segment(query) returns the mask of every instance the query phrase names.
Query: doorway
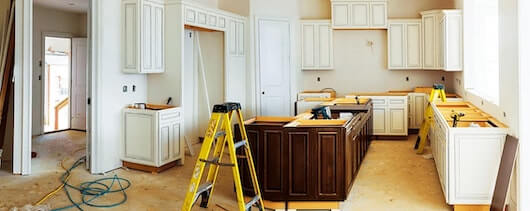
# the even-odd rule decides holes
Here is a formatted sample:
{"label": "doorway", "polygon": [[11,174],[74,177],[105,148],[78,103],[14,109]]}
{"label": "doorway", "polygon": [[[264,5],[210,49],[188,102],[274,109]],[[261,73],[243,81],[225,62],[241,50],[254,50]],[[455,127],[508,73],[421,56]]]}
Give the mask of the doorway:
{"label": "doorway", "polygon": [[182,104],[185,111],[184,116],[186,122],[185,129],[186,138],[193,143],[198,142],[206,129],[209,120],[213,105],[223,103],[225,99],[225,90],[224,39],[224,33],[219,31],[195,29],[186,29],[184,35],[184,66],[183,77],[189,79],[182,82],[184,87]]}
{"label": "doorway", "polygon": [[70,129],[70,96],[71,66],[71,48],[71,38],[44,36],[44,57],[43,72],[44,97],[43,112],[44,116],[43,129],[44,133],[47,133],[62,130]]}
{"label": "doorway", "polygon": [[38,174],[47,171],[57,165],[58,160],[79,158],[87,144],[87,105],[88,41],[87,37],[89,32],[88,11],[89,0],[77,0],[70,4],[66,3],[62,4],[39,0],[33,0],[33,64],[32,105],[33,109],[31,151],[32,158],[31,163],[33,173]]}

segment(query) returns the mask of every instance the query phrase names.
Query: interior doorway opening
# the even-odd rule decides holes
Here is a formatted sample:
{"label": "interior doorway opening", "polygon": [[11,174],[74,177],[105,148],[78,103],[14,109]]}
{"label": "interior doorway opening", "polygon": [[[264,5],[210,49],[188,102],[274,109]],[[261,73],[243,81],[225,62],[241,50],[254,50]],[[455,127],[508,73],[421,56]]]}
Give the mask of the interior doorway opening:
{"label": "interior doorway opening", "polygon": [[71,38],[54,37],[50,36],[44,36],[44,57],[43,72],[44,79],[43,83],[44,87],[44,102],[43,106],[44,112],[44,116],[43,129],[44,133],[69,129],[70,127],[70,103],[71,95],[70,91],[71,73],[71,61],[72,57],[71,50]]}
{"label": "interior doorway opening", "polygon": [[184,75],[184,79],[183,106],[185,111],[185,121],[188,122],[185,126],[186,139],[190,140],[193,144],[200,141],[206,130],[210,116],[211,110],[215,104],[220,104],[224,102],[226,93],[225,76],[225,58],[224,33],[219,31],[200,29],[201,28],[185,29],[184,44]]}

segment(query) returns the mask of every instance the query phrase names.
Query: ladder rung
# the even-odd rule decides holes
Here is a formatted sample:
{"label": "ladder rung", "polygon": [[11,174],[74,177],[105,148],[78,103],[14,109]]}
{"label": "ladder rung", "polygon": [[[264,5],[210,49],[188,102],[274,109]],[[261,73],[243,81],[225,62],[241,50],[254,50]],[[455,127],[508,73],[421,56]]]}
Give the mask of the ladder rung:
{"label": "ladder rung", "polygon": [[201,184],[197,190],[196,195],[194,197],[193,204],[195,203],[199,196],[201,196],[201,194],[209,190],[213,187],[213,184],[208,182],[208,183]]}
{"label": "ladder rung", "polygon": [[231,167],[235,166],[234,164],[230,163],[223,163],[219,162],[219,158],[215,158],[211,160],[200,159],[200,161],[205,163],[208,164],[223,166],[233,166]]}
{"label": "ladder rung", "polygon": [[256,195],[254,198],[245,205],[245,210],[247,210],[253,205],[259,201],[260,197],[260,195]]}
{"label": "ladder rung", "polygon": [[234,146],[236,150],[240,147],[246,145],[247,141],[246,140],[242,140],[237,142],[234,144]]}
{"label": "ladder rung", "polygon": [[217,139],[219,137],[227,135],[226,134],[226,132],[224,131],[220,131],[216,133],[214,137],[214,139]]}

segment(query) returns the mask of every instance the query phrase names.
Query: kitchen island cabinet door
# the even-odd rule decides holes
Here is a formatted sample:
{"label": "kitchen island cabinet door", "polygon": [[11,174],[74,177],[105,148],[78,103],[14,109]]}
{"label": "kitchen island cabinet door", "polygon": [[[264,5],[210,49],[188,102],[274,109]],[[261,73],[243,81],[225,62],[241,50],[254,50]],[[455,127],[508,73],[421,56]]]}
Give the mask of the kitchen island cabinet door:
{"label": "kitchen island cabinet door", "polygon": [[[262,159],[260,152],[259,140],[261,140],[261,132],[259,128],[254,126],[246,126],[247,136],[257,175],[261,175],[260,173],[262,169],[261,161]],[[242,185],[245,195],[252,196],[254,195],[254,191],[249,169],[246,159],[238,159],[238,162]],[[237,124],[234,131],[236,131],[234,136],[235,140],[242,140],[241,136],[239,132],[239,127]],[[237,154],[241,156],[245,156],[245,151],[241,148],[237,150]],[[258,177],[259,184],[262,186],[262,180]]]}
{"label": "kitchen island cabinet door", "polygon": [[316,128],[316,135],[311,137],[317,140],[311,142],[316,145],[317,154],[312,159],[313,164],[317,169],[315,177],[317,181],[317,196],[319,200],[344,200],[345,198],[344,193],[346,188],[344,184],[344,169],[340,167],[344,161],[344,151],[343,136],[339,135],[341,134],[340,130],[323,128]]}
{"label": "kitchen island cabinet door", "polygon": [[287,131],[287,139],[288,149],[286,153],[288,162],[288,175],[285,179],[285,183],[290,185],[287,189],[287,195],[290,200],[312,200],[316,199],[314,187],[315,182],[312,174],[313,170],[313,162],[311,158],[317,153],[314,153],[315,149],[311,144],[312,140],[310,140],[312,136],[307,129],[291,129]]}
{"label": "kitchen island cabinet door", "polygon": [[261,189],[262,192],[265,197],[271,199],[275,199],[279,197],[283,197],[282,193],[284,192],[284,183],[283,178],[284,165],[283,161],[285,156],[284,149],[283,131],[271,128],[263,130],[263,143],[262,164],[261,169],[262,173],[257,175],[263,175],[260,181]]}

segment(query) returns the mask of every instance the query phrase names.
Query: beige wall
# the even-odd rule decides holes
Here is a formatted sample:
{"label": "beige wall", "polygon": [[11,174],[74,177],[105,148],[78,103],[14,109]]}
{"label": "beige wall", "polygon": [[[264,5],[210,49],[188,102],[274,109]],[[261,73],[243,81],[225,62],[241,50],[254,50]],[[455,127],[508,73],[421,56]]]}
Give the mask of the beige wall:
{"label": "beige wall", "polygon": [[[333,30],[334,38],[334,43],[335,69],[326,71],[302,71],[301,78],[302,83],[301,88],[304,90],[316,90],[329,87],[336,89],[339,94],[343,94],[351,92],[366,92],[396,90],[410,90],[417,86],[432,86],[433,83],[445,83],[449,91],[453,93],[453,73],[438,71],[410,70],[389,70],[386,68],[387,64],[387,41],[386,30]],[[420,17],[419,12],[426,10],[440,8],[454,8],[454,0],[390,0],[388,3],[388,14],[390,18],[411,18]],[[327,0],[299,0],[299,13],[301,19],[330,19],[331,15],[330,2]],[[367,41],[374,41],[374,47],[367,46]],[[320,82],[316,81],[318,77],[322,78]],[[407,77],[410,79],[408,82],[404,79]],[[440,80],[445,76],[445,82]]]}
{"label": "beige wall", "polygon": [[219,9],[234,13],[243,16],[249,16],[249,8],[250,10],[249,0],[218,0],[218,7]]}
{"label": "beige wall", "polygon": [[[324,71],[303,71],[303,82],[302,87],[306,90],[319,90],[325,88],[335,88],[339,95],[355,92],[382,92],[390,90],[410,90],[417,86],[432,86],[433,83],[442,83],[442,76],[444,76],[446,85],[451,92],[452,82],[452,73],[437,71],[432,71],[418,70],[414,71],[398,70],[389,70],[386,68],[387,64],[387,36],[386,30],[337,30],[333,32],[334,38],[335,69]],[[373,46],[368,45],[368,41],[374,42]],[[406,81],[406,77],[409,77],[409,82]],[[319,76],[321,81],[316,81]]]}
{"label": "beige wall", "polygon": [[61,11],[54,9],[34,5],[33,30],[33,88],[32,92],[33,106],[33,113],[32,130],[33,135],[39,134],[41,129],[41,119],[43,118],[42,109],[42,81],[38,79],[42,73],[42,69],[39,64],[42,59],[42,37],[44,33],[57,33],[77,37],[86,37],[87,29],[86,21],[87,16],[83,14],[73,13]]}
{"label": "beige wall", "polygon": [[[223,103],[224,99],[224,45],[224,33],[220,32],[199,32],[200,43],[203,59],[209,99],[211,108],[213,108],[213,105]],[[207,126],[209,118],[209,114],[204,86],[200,69],[199,68],[198,88],[199,130],[200,136],[203,136]]]}

